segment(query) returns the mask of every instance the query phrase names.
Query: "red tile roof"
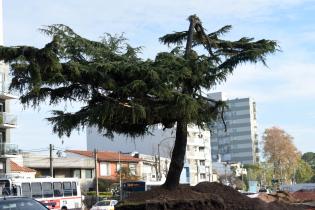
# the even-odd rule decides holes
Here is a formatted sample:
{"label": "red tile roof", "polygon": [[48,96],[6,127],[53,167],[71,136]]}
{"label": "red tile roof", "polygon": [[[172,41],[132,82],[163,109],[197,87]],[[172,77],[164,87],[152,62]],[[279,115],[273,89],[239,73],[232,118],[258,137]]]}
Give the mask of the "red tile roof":
{"label": "red tile roof", "polygon": [[18,165],[18,164],[12,161],[10,161],[10,165],[12,173],[13,172],[36,172],[36,170],[33,170],[33,169]]}
{"label": "red tile roof", "polygon": [[[97,157],[98,161],[119,161],[119,154],[118,152],[106,151],[101,151],[97,152]],[[94,157],[94,152],[90,151],[74,150],[66,150],[66,152],[72,153],[84,156],[90,157]],[[127,162],[138,162],[142,159],[132,157],[132,156],[120,154],[120,161]]]}

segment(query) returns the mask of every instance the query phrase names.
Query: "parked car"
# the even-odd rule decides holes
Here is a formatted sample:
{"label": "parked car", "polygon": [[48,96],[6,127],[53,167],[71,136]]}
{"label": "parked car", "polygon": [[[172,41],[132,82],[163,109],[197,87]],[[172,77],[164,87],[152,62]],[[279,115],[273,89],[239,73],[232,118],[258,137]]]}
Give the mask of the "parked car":
{"label": "parked car", "polygon": [[104,200],[97,202],[95,205],[94,204],[90,210],[112,210],[116,209],[113,207],[119,202],[116,200]]}
{"label": "parked car", "polygon": [[23,197],[1,197],[0,200],[0,210],[49,210],[48,208],[39,202],[31,198]]}

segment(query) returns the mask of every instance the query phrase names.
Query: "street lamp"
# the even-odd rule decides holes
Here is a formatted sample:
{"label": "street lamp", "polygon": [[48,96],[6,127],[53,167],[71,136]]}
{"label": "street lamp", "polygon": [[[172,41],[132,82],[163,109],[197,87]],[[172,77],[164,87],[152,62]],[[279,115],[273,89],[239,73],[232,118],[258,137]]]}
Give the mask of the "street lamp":
{"label": "street lamp", "polygon": [[160,145],[165,141],[170,139],[174,139],[176,137],[167,137],[163,139],[158,143],[158,161],[159,161],[158,165],[158,169],[159,173],[157,174],[159,174],[157,178],[158,178],[158,181],[161,181],[161,165],[160,161],[161,163],[160,158],[161,160],[160,153]]}

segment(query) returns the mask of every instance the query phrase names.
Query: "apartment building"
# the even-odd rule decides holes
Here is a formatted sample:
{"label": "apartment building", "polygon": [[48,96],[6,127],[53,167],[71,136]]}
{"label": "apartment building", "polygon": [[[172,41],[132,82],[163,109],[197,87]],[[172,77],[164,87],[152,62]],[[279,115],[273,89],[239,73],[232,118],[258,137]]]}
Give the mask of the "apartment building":
{"label": "apartment building", "polygon": [[[14,157],[19,151],[17,145],[10,144],[10,130],[17,127],[17,117],[10,113],[10,106],[9,101],[12,99],[16,99],[16,97],[8,93],[9,78],[8,75],[8,66],[1,61],[0,62],[0,176],[4,176],[6,173],[10,173],[10,166],[11,166],[9,158]],[[0,0],[0,45],[4,45],[3,28],[3,19],[2,0]]]}
{"label": "apartment building", "polygon": [[225,126],[221,119],[211,126],[211,146],[212,160],[216,161],[220,160],[224,162],[240,162],[246,164],[253,164],[259,162],[258,137],[256,115],[256,104],[254,100],[250,98],[243,98],[229,99],[221,92],[208,94],[208,97],[217,100],[226,101],[228,108],[224,114]]}
{"label": "apartment building", "polygon": [[[161,157],[166,158],[171,158],[171,154],[174,143],[175,135],[175,129],[163,129],[159,127],[155,129],[151,130],[152,135],[136,138],[131,138],[121,135],[115,135],[114,139],[110,139],[99,133],[97,128],[91,127],[87,129],[87,149],[91,151],[95,149],[128,152],[136,151],[141,154]],[[189,173],[189,176],[182,172],[182,176],[186,181],[188,178],[191,185],[195,185],[200,182],[205,181],[212,181],[211,153],[210,144],[210,130],[200,130],[197,126],[188,126],[188,133],[186,159],[187,168],[185,168],[184,173]]]}
{"label": "apartment building", "polygon": [[188,130],[188,134],[186,152],[186,159],[190,168],[190,181],[191,185],[195,185],[200,182],[207,181],[213,181],[212,174],[212,165],[211,158],[210,135],[210,131],[201,130],[196,126],[189,126]]}

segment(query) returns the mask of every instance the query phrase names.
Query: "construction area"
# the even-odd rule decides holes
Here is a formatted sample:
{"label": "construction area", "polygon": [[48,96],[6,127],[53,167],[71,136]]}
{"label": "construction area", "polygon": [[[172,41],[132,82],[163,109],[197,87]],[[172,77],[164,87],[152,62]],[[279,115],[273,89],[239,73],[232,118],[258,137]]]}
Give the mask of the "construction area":
{"label": "construction area", "polygon": [[183,186],[173,191],[169,191],[159,187],[153,188],[152,190],[144,192],[137,192],[132,195],[122,203],[115,207],[115,209],[122,210],[191,210],[260,210],[299,210],[306,209],[310,210],[315,209],[315,190],[300,190],[296,192],[290,192],[280,191],[276,193],[259,193],[251,195],[245,195],[230,187],[217,183],[203,182],[193,187]]}

